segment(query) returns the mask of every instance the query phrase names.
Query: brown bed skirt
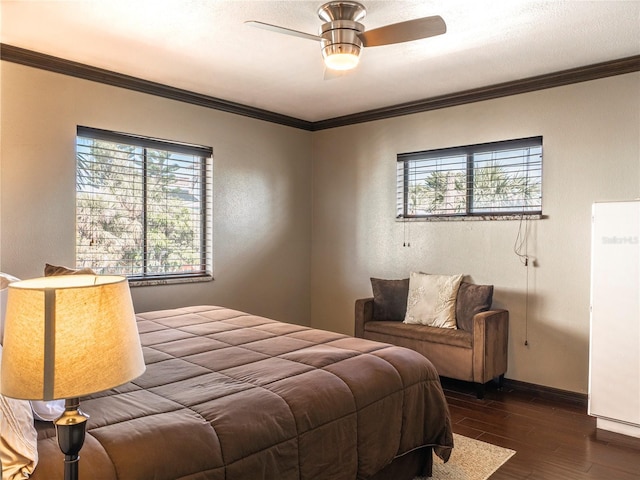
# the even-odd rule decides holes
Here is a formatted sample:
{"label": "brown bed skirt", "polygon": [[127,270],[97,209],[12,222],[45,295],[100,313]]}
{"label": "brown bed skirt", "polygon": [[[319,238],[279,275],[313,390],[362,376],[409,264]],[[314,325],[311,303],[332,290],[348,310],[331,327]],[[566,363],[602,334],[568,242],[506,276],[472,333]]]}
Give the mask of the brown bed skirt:
{"label": "brown bed skirt", "polygon": [[432,473],[433,460],[432,447],[426,447],[418,449],[396,458],[393,462],[368,480],[412,480],[417,476],[425,476],[430,477]]}

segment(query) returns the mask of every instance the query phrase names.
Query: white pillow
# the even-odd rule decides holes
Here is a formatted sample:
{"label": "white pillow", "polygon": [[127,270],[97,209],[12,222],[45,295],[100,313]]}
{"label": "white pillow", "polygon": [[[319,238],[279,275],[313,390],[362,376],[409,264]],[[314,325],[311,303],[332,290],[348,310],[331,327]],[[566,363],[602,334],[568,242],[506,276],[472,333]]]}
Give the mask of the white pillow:
{"label": "white pillow", "polygon": [[31,406],[34,418],[41,421],[53,421],[59,418],[65,410],[65,400],[53,400],[51,401],[30,401]]}
{"label": "white pillow", "polygon": [[[17,400],[0,395],[0,459],[2,463],[2,479],[15,480],[28,478],[34,470],[38,462],[37,441],[37,433],[34,424],[30,402],[25,400]],[[0,345],[0,359],[2,348]]]}
{"label": "white pillow", "polygon": [[6,309],[6,305],[8,290],[8,285],[13,282],[20,280],[12,275],[0,272],[0,345],[2,345],[2,341],[4,333],[4,321]]}
{"label": "white pillow", "polygon": [[404,324],[419,324],[443,328],[456,329],[456,302],[458,290],[464,275],[433,275],[413,271],[410,275],[407,309]]}

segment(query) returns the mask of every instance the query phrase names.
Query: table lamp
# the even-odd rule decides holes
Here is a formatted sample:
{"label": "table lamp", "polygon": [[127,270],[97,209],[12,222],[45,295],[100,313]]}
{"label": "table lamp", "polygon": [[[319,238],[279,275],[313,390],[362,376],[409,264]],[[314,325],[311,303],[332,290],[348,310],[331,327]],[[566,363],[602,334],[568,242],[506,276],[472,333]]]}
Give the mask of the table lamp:
{"label": "table lamp", "polygon": [[142,374],[145,367],[127,278],[119,276],[68,275],[39,278],[10,283],[6,309],[0,392],[7,397],[29,400],[45,400],[65,399],[65,411],[55,422],[59,447],[64,454],[64,480],[74,480],[78,478],[79,453],[85,438],[87,416],[79,409],[80,397],[112,388],[130,381]]}

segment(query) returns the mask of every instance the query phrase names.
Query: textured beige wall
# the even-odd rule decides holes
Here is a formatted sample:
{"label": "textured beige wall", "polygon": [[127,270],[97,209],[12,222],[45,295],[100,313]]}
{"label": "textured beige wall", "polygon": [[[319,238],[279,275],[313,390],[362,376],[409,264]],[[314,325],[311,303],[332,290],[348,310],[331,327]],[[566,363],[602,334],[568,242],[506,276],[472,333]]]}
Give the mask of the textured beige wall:
{"label": "textured beige wall", "polygon": [[[494,305],[511,310],[508,378],[584,393],[588,386],[589,302],[590,277],[590,210],[593,201],[629,199],[640,196],[640,77],[637,73],[424,113],[317,132],[313,138],[313,166],[312,326],[352,334],[354,299],[371,295],[369,277],[402,278],[414,270],[445,274],[464,273],[474,282],[495,284]],[[529,269],[529,292],[527,301],[527,271],[513,251],[519,221],[413,222],[408,228],[411,248],[403,247],[405,225],[395,221],[395,169],[397,153],[525,137],[543,135],[543,210],[548,219],[532,221],[528,241],[529,254],[536,259],[537,267]],[[524,345],[527,318],[529,347]]]}
{"label": "textured beige wall", "polygon": [[77,124],[212,146],[214,151],[214,281],[205,283],[133,288],[132,293],[137,312],[199,303],[218,304],[294,323],[309,324],[311,166],[310,157],[311,133],[303,131],[9,63],[2,62],[0,185],[0,268],[22,278],[40,276],[45,262],[74,265],[75,219],[75,137]]}
{"label": "textured beige wall", "polygon": [[[214,283],[133,288],[134,303],[138,311],[200,303],[219,304],[283,320],[312,326],[352,334],[354,299],[370,295],[369,277],[402,278],[412,270],[468,274],[473,282],[495,284],[495,304],[512,311],[508,378],[584,393],[587,389],[589,319],[590,211],[592,201],[634,198],[640,196],[640,74],[633,74],[409,116],[311,133],[3,62],[1,66],[0,171],[0,269],[24,278],[41,275],[44,262],[74,264],[74,209],[75,129],[78,124],[209,145],[214,148]],[[403,247],[406,226],[395,221],[395,159],[396,153],[522,137],[544,135],[544,219],[532,222],[528,242],[529,252],[539,266],[529,269],[529,296],[526,300],[527,271],[512,251],[519,225],[516,221],[413,223],[407,231],[412,247]],[[523,346],[527,317],[529,346]]]}

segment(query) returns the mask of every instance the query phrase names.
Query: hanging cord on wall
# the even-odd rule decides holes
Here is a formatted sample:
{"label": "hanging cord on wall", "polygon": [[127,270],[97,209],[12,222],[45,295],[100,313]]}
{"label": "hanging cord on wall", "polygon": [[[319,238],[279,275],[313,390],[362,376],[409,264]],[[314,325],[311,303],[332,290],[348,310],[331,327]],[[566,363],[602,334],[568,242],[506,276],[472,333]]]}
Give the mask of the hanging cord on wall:
{"label": "hanging cord on wall", "polygon": [[[97,224],[96,213],[97,209],[95,208],[96,204],[96,190],[92,181],[90,187],[91,188],[90,201],[89,213],[90,219],[90,231],[91,239],[89,245],[91,247],[97,246]],[[91,252],[91,257],[93,257],[94,251]]]}
{"label": "hanging cord on wall", "polygon": [[409,247],[411,246],[410,239],[410,223],[405,216],[403,219],[404,236],[403,247]]}
{"label": "hanging cord on wall", "polygon": [[[406,199],[404,209],[403,220],[404,236],[403,247],[411,247],[411,221],[408,220],[407,217],[409,213],[409,201],[410,200]],[[416,186],[416,169],[413,167],[407,176],[405,181],[407,181],[410,174],[413,174],[413,180],[412,185]],[[405,184],[404,188],[406,192],[409,186]]]}
{"label": "hanging cord on wall", "polygon": [[528,254],[529,219],[524,217],[524,213],[520,218],[519,226],[514,245],[514,252],[519,258],[524,267],[526,268],[525,280],[525,338],[524,345],[528,347],[528,327],[529,295],[529,269],[531,261]]}

